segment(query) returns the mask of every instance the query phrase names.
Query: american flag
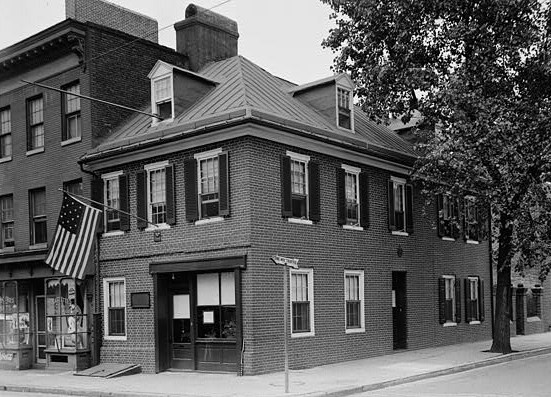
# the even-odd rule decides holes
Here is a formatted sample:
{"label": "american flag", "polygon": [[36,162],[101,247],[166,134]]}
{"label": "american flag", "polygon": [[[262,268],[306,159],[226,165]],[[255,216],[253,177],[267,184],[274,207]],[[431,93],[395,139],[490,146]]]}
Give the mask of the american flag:
{"label": "american flag", "polygon": [[45,261],[48,265],[64,274],[74,278],[83,279],[83,277],[94,240],[94,235],[99,217],[101,211],[81,202],[64,192],[62,205],[54,239]]}

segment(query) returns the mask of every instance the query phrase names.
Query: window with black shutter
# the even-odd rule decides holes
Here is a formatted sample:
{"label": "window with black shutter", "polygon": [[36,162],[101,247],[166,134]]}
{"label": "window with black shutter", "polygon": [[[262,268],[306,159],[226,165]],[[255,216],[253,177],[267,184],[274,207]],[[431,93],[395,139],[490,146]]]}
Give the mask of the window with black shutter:
{"label": "window with black shutter", "polygon": [[137,206],[138,218],[138,228],[142,229],[147,227],[148,224],[157,225],[169,225],[174,224],[176,220],[175,215],[174,166],[168,163],[168,161],[144,165],[144,170],[137,172]]}
{"label": "window with black shutter", "polygon": [[389,228],[392,232],[405,233],[409,234],[413,233],[413,189],[412,185],[406,183],[405,179],[395,177],[391,177],[388,184],[388,204]]}
{"label": "window with black shutter", "polygon": [[459,299],[460,295],[460,281],[454,276],[450,276],[446,275],[439,278],[438,289],[439,287],[439,316],[441,324],[455,324],[460,322],[460,316],[461,308]]}
{"label": "window with black shutter", "polygon": [[315,222],[321,221],[320,192],[320,175],[319,164],[311,161],[309,156],[290,152],[281,158],[281,172],[282,216],[291,219],[309,220]]}
{"label": "window with black shutter", "polygon": [[437,194],[437,222],[438,236],[450,239],[456,239],[459,235],[459,211],[458,200],[452,196],[447,194]]}

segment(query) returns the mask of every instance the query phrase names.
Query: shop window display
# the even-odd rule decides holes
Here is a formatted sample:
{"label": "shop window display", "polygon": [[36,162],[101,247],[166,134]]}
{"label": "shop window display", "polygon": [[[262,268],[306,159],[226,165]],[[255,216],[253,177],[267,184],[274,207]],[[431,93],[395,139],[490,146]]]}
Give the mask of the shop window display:
{"label": "shop window display", "polygon": [[29,304],[28,289],[14,281],[8,282],[0,282],[0,348],[16,348],[30,344],[30,327]]}

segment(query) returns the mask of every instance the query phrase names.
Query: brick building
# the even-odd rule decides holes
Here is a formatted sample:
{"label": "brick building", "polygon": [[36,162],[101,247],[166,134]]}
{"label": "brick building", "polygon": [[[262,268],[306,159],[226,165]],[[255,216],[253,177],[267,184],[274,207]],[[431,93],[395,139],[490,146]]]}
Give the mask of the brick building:
{"label": "brick building", "polygon": [[[391,353],[398,349],[415,349],[491,338],[491,287],[491,275],[488,241],[481,239],[482,220],[477,218],[476,197],[439,197],[430,208],[408,177],[415,155],[410,144],[385,127],[369,120],[352,102],[353,82],[343,74],[298,86],[273,75],[237,54],[237,23],[222,16],[190,4],[184,21],[176,24],[178,50],[189,57],[189,69],[159,60],[147,75],[150,80],[143,88],[151,89],[150,111],[161,115],[163,120],[137,114],[81,159],[83,169],[94,174],[106,205],[125,211],[105,210],[103,232],[99,239],[99,269],[104,320],[101,361],[140,364],[146,373],[169,369],[224,370],[248,375],[284,369],[283,338],[288,338],[290,367],[295,369]],[[289,269],[289,327],[284,329],[283,268],[272,261],[274,255],[298,259],[298,269]]]}
{"label": "brick building", "polygon": [[[90,101],[71,94],[79,94],[132,107],[142,107],[150,98],[147,74],[159,58],[183,66],[186,57],[156,43],[157,21],[100,1],[68,0],[66,20],[0,51],[0,353],[0,367],[21,369],[42,365],[80,368],[98,360],[93,332],[97,303],[94,265],[90,263],[85,280],[70,279],[46,266],[43,261],[54,234],[62,199],[60,188],[88,197],[91,193],[91,175],[80,168],[77,161],[86,151],[102,142],[120,122],[133,113],[96,101]],[[126,21],[115,29],[98,24],[95,15],[115,12]],[[151,34],[150,40],[137,39],[136,34],[149,30]],[[25,83],[21,80],[39,83],[51,89]],[[71,310],[71,299],[77,307],[78,314]]]}

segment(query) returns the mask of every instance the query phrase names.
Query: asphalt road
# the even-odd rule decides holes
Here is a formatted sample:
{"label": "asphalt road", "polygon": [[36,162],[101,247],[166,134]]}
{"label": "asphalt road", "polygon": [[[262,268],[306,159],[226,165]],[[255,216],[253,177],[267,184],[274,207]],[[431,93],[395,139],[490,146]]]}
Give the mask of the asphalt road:
{"label": "asphalt road", "polygon": [[356,396],[369,397],[499,397],[551,397],[551,354],[548,354],[477,369],[456,374],[434,378],[390,388],[360,394]]}

